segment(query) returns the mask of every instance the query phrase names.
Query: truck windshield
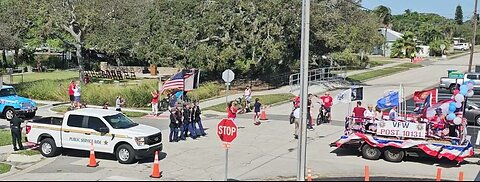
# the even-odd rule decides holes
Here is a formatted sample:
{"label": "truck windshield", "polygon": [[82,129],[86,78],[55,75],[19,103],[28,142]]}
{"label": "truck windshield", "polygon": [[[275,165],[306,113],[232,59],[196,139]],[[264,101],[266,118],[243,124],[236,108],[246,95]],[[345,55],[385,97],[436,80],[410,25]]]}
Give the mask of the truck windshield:
{"label": "truck windshield", "polygon": [[124,115],[120,113],[121,114],[118,114],[110,116],[105,116],[104,119],[115,129],[124,129],[133,127],[139,125]]}
{"label": "truck windshield", "polygon": [[16,95],[16,93],[14,89],[15,88],[8,88],[4,89],[1,89],[0,92],[0,97],[5,97],[9,96]]}

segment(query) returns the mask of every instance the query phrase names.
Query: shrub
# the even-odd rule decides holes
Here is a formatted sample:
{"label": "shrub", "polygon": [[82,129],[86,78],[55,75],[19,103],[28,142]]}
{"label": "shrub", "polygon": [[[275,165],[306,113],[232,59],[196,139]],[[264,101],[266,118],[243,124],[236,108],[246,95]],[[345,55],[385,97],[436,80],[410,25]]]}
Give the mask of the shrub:
{"label": "shrub", "polygon": [[202,100],[213,97],[218,96],[223,88],[224,87],[220,84],[216,82],[207,82],[201,85],[200,86],[200,87],[192,91],[187,93],[187,95],[190,99],[195,100]]}
{"label": "shrub", "polygon": [[368,63],[368,56],[364,55],[363,60],[360,55],[348,52],[336,52],[331,54],[331,58],[336,62],[342,66],[357,67],[361,67],[361,68],[365,67]]}

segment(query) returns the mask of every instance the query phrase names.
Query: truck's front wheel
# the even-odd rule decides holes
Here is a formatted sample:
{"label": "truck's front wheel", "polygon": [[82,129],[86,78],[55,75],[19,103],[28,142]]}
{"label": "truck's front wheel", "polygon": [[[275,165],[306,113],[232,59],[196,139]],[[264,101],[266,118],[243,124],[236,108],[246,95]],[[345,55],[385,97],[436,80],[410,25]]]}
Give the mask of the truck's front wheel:
{"label": "truck's front wheel", "polygon": [[130,164],[134,163],[135,159],[135,152],[133,148],[129,145],[127,144],[123,144],[119,146],[116,151],[116,157],[119,162],[119,163],[124,164]]}
{"label": "truck's front wheel", "polygon": [[49,138],[45,138],[47,139],[43,139],[40,143],[40,151],[43,156],[48,157],[53,157],[57,155],[58,149],[53,139]]}
{"label": "truck's front wheel", "polygon": [[5,118],[9,121],[14,117],[15,113],[15,111],[13,110],[14,109],[9,107],[5,109],[3,114]]}

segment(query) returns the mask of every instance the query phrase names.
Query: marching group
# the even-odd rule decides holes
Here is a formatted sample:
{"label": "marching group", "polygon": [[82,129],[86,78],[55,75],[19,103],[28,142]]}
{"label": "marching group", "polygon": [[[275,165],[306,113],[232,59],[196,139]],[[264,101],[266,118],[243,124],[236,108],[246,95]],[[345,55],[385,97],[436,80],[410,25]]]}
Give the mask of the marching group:
{"label": "marching group", "polygon": [[170,129],[169,142],[177,142],[181,140],[186,140],[187,137],[191,137],[193,139],[203,136],[207,135],[204,130],[201,118],[201,111],[197,101],[193,101],[193,106],[189,103],[170,105],[170,123],[169,125]]}

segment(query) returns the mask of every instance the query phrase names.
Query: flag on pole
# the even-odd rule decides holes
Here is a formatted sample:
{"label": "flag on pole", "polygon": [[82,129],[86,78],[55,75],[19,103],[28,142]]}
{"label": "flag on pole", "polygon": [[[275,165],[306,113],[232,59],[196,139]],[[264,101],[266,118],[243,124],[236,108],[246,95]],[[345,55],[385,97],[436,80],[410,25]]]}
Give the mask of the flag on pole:
{"label": "flag on pole", "polygon": [[166,90],[175,89],[183,89],[184,87],[184,79],[185,81],[184,74],[184,73],[185,72],[181,71],[177,73],[164,83],[160,92],[160,93],[164,93]]}
{"label": "flag on pole", "polygon": [[352,90],[351,93],[351,101],[354,101],[363,100],[363,87],[355,87],[350,89]]}
{"label": "flag on pole", "polygon": [[389,91],[384,97],[380,98],[377,102],[377,107],[380,109],[384,109],[393,108],[393,106],[399,106],[399,91]]}
{"label": "flag on pole", "polygon": [[428,90],[416,91],[415,90],[413,98],[414,102],[419,103],[425,103],[427,98],[429,97],[431,104],[435,104],[437,103],[438,95],[438,89],[432,89]]}
{"label": "flag on pole", "polygon": [[351,95],[352,90],[351,89],[347,89],[340,93],[335,96],[333,103],[333,105],[340,103],[347,103],[351,102],[352,98],[351,99],[352,93]]}
{"label": "flag on pole", "polygon": [[185,86],[184,91],[190,91],[195,89],[198,88],[199,82],[199,70],[197,69],[192,69],[187,72],[186,72],[184,76],[185,80]]}

